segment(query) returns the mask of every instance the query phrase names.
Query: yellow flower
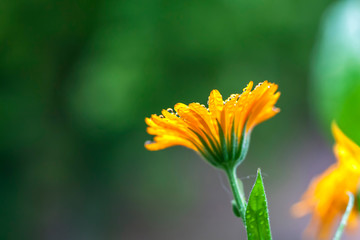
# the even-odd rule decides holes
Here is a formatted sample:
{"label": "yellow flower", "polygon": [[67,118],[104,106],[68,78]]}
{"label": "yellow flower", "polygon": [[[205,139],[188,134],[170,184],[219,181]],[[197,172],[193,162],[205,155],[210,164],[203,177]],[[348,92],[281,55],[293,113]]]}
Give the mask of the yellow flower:
{"label": "yellow flower", "polygon": [[[350,192],[356,196],[359,184],[360,176],[360,148],[341,131],[334,122],[332,125],[332,131],[336,142],[334,146],[334,152],[337,158],[337,162],[329,167],[326,171],[319,176],[313,179],[308,189],[304,194],[300,202],[296,204],[292,207],[293,216],[300,217],[312,212],[312,219],[307,230],[307,234],[314,235],[319,239],[328,239],[335,223],[339,220],[344,213],[349,200],[347,192]],[[348,224],[348,228],[354,228],[357,224],[358,211],[354,208],[349,217]]]}
{"label": "yellow flower", "polygon": [[198,152],[212,164],[218,167],[236,167],[243,159],[247,151],[250,133],[254,126],[272,117],[279,112],[279,109],[274,107],[280,95],[277,91],[278,85],[266,81],[261,83],[252,91],[253,82],[250,82],[244,90],[242,94],[232,94],[225,102],[218,90],[213,90],[210,94],[208,102],[208,108],[198,103],[191,103],[187,105],[180,103],[176,104],[174,108],[176,115],[172,109],[163,110],[161,116],[153,115],[145,120],[148,126],[147,131],[150,135],[155,135],[154,141],[145,143],[145,147],[149,150],[153,151],[162,149],[177,145],[181,145],[192,149]]}

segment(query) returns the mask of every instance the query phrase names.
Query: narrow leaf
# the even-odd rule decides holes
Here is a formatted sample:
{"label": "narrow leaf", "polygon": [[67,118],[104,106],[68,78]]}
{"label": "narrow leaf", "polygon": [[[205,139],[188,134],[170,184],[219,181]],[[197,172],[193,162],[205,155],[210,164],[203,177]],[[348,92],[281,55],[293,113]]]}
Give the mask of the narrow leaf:
{"label": "narrow leaf", "polygon": [[248,240],[270,240],[272,239],[270,226],[268,213],[268,209],[267,202],[260,169],[258,169],[257,176],[255,183],[249,197],[248,204],[246,210],[246,228],[247,232]]}

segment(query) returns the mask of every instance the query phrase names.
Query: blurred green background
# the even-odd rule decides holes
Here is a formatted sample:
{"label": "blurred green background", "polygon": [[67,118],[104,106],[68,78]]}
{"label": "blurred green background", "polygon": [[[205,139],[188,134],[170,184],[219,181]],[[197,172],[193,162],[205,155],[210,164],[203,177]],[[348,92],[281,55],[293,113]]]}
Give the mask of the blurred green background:
{"label": "blurred green background", "polygon": [[245,239],[244,230],[239,220],[233,217],[230,202],[232,198],[223,175],[211,167],[192,151],[179,147],[157,152],[147,152],[142,145],[153,137],[146,135],[144,118],[174,105],[178,102],[189,103],[194,101],[205,103],[211,90],[216,88],[226,97],[232,93],[241,91],[251,79],[256,83],[267,80],[278,84],[282,95],[277,105],[282,110],[280,114],[254,129],[248,157],[238,171],[248,192],[254,180],[257,167],[262,167],[269,202],[273,239],[299,239],[309,219],[292,219],[289,213],[290,206],[298,200],[312,177],[320,173],[334,161],[329,127],[332,119],[336,119],[347,134],[360,144],[360,51],[359,0],[334,2],[329,0],[310,1],[222,0],[179,1],[143,0],[124,1],[104,0],[73,1],[37,0],[0,1],[0,150],[1,158],[0,239],[122,239],[126,240],[157,239]]}

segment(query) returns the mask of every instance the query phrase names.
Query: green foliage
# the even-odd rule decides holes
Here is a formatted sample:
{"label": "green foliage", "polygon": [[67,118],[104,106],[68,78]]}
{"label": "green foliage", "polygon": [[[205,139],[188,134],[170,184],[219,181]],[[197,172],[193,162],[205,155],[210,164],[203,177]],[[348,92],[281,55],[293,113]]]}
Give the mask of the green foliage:
{"label": "green foliage", "polygon": [[[138,229],[139,222],[154,229],[154,236],[166,236],[165,230],[172,231],[170,219],[175,216],[158,199],[157,189],[168,189],[171,181],[161,181],[165,173],[174,178],[181,178],[184,173],[178,169],[191,167],[196,177],[203,171],[202,164],[194,165],[192,161],[175,161],[173,153],[179,151],[178,158],[188,157],[187,150],[178,149],[150,154],[143,147],[143,142],[150,137],[145,133],[144,117],[180,102],[198,101],[204,104],[211,89],[218,88],[225,96],[239,91],[250,80],[257,82],[267,79],[278,83],[283,95],[279,103],[283,113],[254,131],[253,145],[262,150],[251,152],[254,159],[267,159],[262,164],[274,164],[276,157],[266,154],[277,146],[286,149],[295,141],[287,141],[285,146],[280,140],[295,136],[295,132],[307,118],[305,99],[307,84],[309,57],[323,10],[332,0],[310,1],[231,1],[216,0],[184,1],[138,0],[134,1],[94,0],[66,1],[42,0],[0,1],[0,77],[2,81],[0,92],[0,149],[2,212],[0,239],[38,239],[39,231],[48,233],[47,239],[65,238],[124,239],[137,238],[123,229]],[[195,201],[190,191],[183,199],[178,198],[167,201],[177,206]],[[172,183],[172,190],[190,189],[187,179],[176,184]],[[63,229],[72,229],[64,237],[59,227]],[[273,137],[275,125],[281,126]],[[129,187],[129,177],[135,179]],[[201,177],[198,182],[209,180]],[[270,145],[267,139],[274,141]]]}
{"label": "green foliage", "polygon": [[255,183],[249,197],[248,204],[246,210],[246,228],[247,232],[248,240],[270,240],[272,239],[270,226],[268,213],[268,209],[267,202],[260,169],[258,169],[257,176]]}
{"label": "green foliage", "polygon": [[353,140],[360,144],[360,125],[358,124],[360,117],[360,107],[354,107],[360,105],[360,30],[360,2],[356,0],[340,1],[333,5],[326,14],[323,22],[321,35],[316,48],[313,65],[312,82],[312,90],[311,106],[323,125],[327,132],[333,119],[337,121],[341,129]]}

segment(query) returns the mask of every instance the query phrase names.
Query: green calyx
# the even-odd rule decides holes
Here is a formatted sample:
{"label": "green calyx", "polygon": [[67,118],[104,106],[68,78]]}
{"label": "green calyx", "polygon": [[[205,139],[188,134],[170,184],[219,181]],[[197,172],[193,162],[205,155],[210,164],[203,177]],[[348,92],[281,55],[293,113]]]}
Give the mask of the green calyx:
{"label": "green calyx", "polygon": [[213,166],[227,171],[227,169],[237,168],[242,162],[245,158],[248,151],[250,141],[250,137],[251,131],[246,132],[246,123],[243,128],[240,140],[235,130],[235,125],[233,122],[231,129],[231,133],[228,137],[224,132],[219,121],[217,121],[218,129],[218,140],[214,137],[206,132],[202,131],[203,134],[199,134],[198,132],[191,129],[190,130],[196,135],[200,142],[199,144],[194,144],[201,155]]}
{"label": "green calyx", "polygon": [[235,169],[242,163],[246,156],[248,151],[250,140],[250,131],[246,132],[246,125],[239,140],[234,128],[234,124],[232,127],[231,134],[227,139],[224,133],[219,122],[218,123],[218,128],[219,142],[215,142],[212,138],[205,133],[207,139],[210,144],[207,143],[199,134],[195,133],[198,137],[204,147],[198,150],[204,158],[212,165],[223,170],[228,171],[228,169]]}
{"label": "green calyx", "polygon": [[231,134],[227,140],[219,122],[217,122],[219,131],[219,137],[221,145],[222,152],[222,156],[219,160],[221,166],[225,169],[236,169],[241,163],[245,158],[248,151],[250,140],[250,131],[246,133],[246,125],[244,126],[240,141],[239,140],[235,130],[235,123],[232,124]]}

